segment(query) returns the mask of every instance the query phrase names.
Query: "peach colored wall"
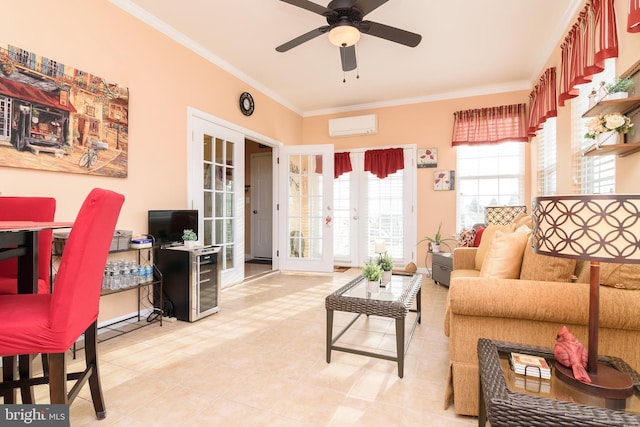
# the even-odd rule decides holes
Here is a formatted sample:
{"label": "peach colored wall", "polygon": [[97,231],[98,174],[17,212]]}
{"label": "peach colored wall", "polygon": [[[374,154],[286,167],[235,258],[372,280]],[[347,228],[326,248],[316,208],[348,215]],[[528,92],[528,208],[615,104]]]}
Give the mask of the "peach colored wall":
{"label": "peach colored wall", "polygon": [[[156,208],[185,208],[187,201],[187,108],[193,107],[278,141],[288,144],[300,142],[302,132],[302,117],[182,46],[105,0],[39,1],[36,11],[32,2],[11,2],[4,4],[0,40],[94,74],[127,87],[130,95],[129,116],[129,178],[118,179],[0,167],[0,192],[4,195],[32,195],[51,196],[57,199],[57,220],[73,219],[86,194],[94,187],[102,187],[123,193],[126,198],[117,227],[140,233],[146,231],[146,210]],[[238,107],[238,97],[244,91],[251,91],[256,103],[256,112],[250,117],[243,116]],[[110,318],[117,314],[118,301],[103,304],[101,318]]]}
{"label": "peach colored wall", "polygon": [[[310,117],[305,118],[303,128],[303,139],[305,144],[334,144],[336,151],[360,147],[390,146],[405,144],[416,144],[418,148],[436,147],[438,151],[438,170],[456,170],[456,150],[451,147],[451,137],[453,126],[453,113],[458,110],[478,108],[528,102],[528,90],[507,93],[382,108],[348,113]],[[456,191],[433,191],[433,169],[423,168],[417,170],[418,205],[417,210],[417,225],[418,241],[425,236],[433,236],[441,221],[443,235],[450,236],[456,233]],[[328,119],[351,116],[371,113],[378,114],[378,133],[374,135],[351,137],[331,138],[328,134]],[[427,246],[418,245],[416,263],[419,267],[423,267]],[[525,189],[529,189],[529,178],[527,174]],[[525,201],[531,200],[528,190],[525,195]]]}

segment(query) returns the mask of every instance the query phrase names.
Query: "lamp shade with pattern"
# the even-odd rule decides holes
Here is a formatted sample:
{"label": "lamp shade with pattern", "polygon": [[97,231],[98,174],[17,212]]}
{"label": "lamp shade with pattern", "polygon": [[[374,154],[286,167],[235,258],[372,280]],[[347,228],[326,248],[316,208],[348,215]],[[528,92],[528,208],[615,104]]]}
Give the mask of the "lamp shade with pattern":
{"label": "lamp shade with pattern", "polygon": [[623,263],[640,263],[640,195],[628,195],[611,194],[607,195],[577,195],[538,197],[533,199],[533,230],[532,239],[534,252],[544,255],[590,261],[590,278],[588,358],[587,370],[592,382],[587,384],[571,378],[571,368],[567,372],[558,365],[556,372],[560,378],[590,393],[613,399],[622,399],[631,394],[633,390],[633,384],[627,375],[597,362],[598,349],[599,293],[600,280],[599,275],[600,262]]}

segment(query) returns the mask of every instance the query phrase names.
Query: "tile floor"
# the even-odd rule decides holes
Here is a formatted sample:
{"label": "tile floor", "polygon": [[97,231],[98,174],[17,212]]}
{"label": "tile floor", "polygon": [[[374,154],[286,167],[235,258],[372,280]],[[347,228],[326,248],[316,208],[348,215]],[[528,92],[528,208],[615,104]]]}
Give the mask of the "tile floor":
{"label": "tile floor", "polygon": [[[443,410],[448,364],[448,348],[442,325],[447,288],[438,286],[425,276],[422,286],[423,322],[417,328],[408,351],[404,379],[398,378],[396,362],[334,351],[330,365],[325,361],[325,296],[357,275],[360,269],[351,269],[344,273],[322,274],[278,273],[222,291],[221,312],[194,323],[166,321],[163,327],[155,324],[99,344],[100,369],[107,414],[106,420],[96,421],[86,385],[71,407],[71,426],[214,426],[454,426],[477,425],[477,418],[456,416],[451,408]],[[344,344],[367,346],[395,354],[394,327],[392,320],[372,317],[358,322],[339,341]],[[344,325],[352,315],[336,312],[335,323]],[[38,402],[47,403],[46,389],[40,389]]]}

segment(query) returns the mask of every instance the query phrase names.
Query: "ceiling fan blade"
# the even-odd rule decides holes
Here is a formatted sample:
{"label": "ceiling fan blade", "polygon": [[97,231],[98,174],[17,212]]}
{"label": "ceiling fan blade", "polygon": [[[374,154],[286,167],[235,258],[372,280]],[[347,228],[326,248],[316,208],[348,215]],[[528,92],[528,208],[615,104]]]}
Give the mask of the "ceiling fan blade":
{"label": "ceiling fan blade", "polygon": [[370,21],[364,21],[355,24],[359,30],[363,33],[381,38],[411,47],[416,47],[420,42],[422,38],[421,35],[390,26]]}
{"label": "ceiling fan blade", "polygon": [[340,47],[340,52],[342,67],[343,71],[347,72],[353,70],[357,68],[356,56],[355,45],[345,47]]}
{"label": "ceiling fan blade", "polygon": [[330,26],[323,26],[310,31],[287,42],[275,48],[277,52],[285,52],[301,44],[321,35],[325,33],[329,30]]}
{"label": "ceiling fan blade", "polygon": [[337,14],[335,11],[322,6],[312,2],[308,0],[281,0],[281,1],[307,10],[320,15],[327,17],[332,16],[336,16]]}
{"label": "ceiling fan blade", "polygon": [[358,0],[354,6],[362,12],[363,17],[379,7],[389,0]]}

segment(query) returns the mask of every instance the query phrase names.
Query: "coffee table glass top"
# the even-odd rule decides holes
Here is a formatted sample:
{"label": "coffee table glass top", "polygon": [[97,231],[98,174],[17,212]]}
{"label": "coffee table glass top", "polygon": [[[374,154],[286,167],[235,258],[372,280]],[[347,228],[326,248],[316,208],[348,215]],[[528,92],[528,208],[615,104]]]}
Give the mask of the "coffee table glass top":
{"label": "coffee table glass top", "polygon": [[367,281],[361,276],[353,281],[351,287],[347,286],[347,289],[342,292],[341,296],[357,298],[372,299],[382,301],[398,301],[406,291],[412,287],[416,279],[411,275],[392,275],[391,281],[382,285],[370,286]]}

